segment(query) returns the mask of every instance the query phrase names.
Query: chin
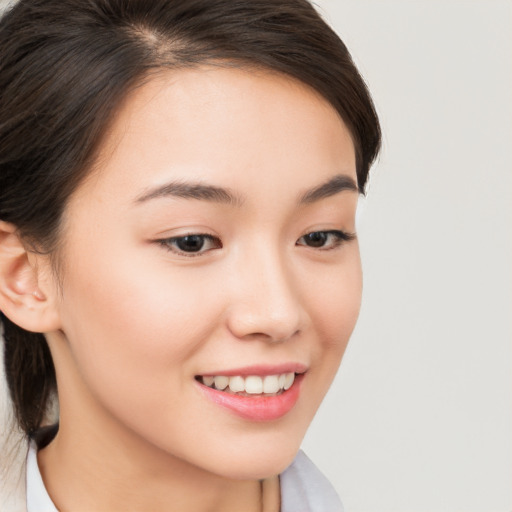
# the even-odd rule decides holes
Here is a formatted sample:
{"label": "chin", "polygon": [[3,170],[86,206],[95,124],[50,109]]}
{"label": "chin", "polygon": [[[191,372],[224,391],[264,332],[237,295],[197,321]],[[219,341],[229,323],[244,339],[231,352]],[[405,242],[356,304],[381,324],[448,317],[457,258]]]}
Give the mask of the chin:
{"label": "chin", "polygon": [[244,425],[238,424],[235,428],[226,430],[225,435],[220,440],[218,436],[204,438],[200,451],[202,467],[226,478],[248,480],[265,479],[282,473],[293,461],[299,450],[305,434],[314,415],[313,407],[306,408],[298,407],[295,411],[275,422],[250,423]]}
{"label": "chin", "polygon": [[215,460],[214,472],[226,478],[241,480],[259,480],[271,477],[282,473],[293,461],[300,448],[302,436],[298,439],[291,435],[286,441],[280,442],[261,442],[261,440],[247,443],[246,445],[234,447],[230,450],[226,450],[223,456]]}

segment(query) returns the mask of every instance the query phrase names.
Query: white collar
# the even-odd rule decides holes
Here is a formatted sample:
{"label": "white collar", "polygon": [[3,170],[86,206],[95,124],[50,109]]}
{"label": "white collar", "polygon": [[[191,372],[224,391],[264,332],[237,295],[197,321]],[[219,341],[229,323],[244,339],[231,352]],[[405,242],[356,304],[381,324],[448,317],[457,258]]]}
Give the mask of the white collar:
{"label": "white collar", "polygon": [[27,492],[27,512],[58,512],[56,508],[48,494],[42,479],[38,465],[37,458],[37,447],[34,441],[31,441],[27,457],[27,468],[26,472],[27,484],[26,488]]}

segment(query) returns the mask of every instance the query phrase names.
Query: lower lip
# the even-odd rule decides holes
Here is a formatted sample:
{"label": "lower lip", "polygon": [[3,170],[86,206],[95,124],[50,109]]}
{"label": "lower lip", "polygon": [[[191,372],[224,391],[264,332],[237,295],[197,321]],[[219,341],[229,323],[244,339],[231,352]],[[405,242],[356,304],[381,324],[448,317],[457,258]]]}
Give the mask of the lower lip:
{"label": "lower lip", "polygon": [[254,421],[270,421],[278,419],[287,414],[295,405],[299,397],[300,387],[304,374],[300,374],[295,376],[294,384],[286,391],[279,395],[273,396],[241,396],[217,390],[198,383],[202,392],[211,400],[215,403],[230,410],[242,418]]}

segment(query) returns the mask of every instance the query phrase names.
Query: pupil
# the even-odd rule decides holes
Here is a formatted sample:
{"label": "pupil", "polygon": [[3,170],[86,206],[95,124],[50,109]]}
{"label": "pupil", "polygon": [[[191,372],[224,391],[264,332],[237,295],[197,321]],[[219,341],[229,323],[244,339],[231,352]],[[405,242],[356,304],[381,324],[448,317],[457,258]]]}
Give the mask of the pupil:
{"label": "pupil", "polygon": [[306,236],[306,240],[308,245],[314,247],[320,247],[326,244],[327,234],[323,232],[314,232],[307,235]]}
{"label": "pupil", "polygon": [[204,244],[204,240],[202,236],[196,235],[192,235],[179,238],[176,243],[179,249],[185,252],[196,252],[202,249]]}

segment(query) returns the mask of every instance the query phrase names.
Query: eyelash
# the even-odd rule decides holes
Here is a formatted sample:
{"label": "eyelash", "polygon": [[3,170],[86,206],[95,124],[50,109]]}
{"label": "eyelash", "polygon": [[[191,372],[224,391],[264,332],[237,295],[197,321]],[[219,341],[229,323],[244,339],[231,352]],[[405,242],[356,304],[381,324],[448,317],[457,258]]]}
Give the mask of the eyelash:
{"label": "eyelash", "polygon": [[[356,237],[355,233],[349,233],[344,231],[338,230],[329,230],[325,231],[314,231],[302,236],[297,242],[297,245],[304,245],[311,248],[326,251],[336,249],[344,243],[355,239]],[[317,247],[305,244],[301,244],[298,242],[306,237],[310,237],[313,235],[319,235],[326,236],[327,240],[332,239],[332,244],[328,247],[323,246]]]}
{"label": "eyelash", "polygon": [[[222,242],[216,237],[208,234],[196,233],[192,233],[186,235],[157,240],[155,241],[167,250],[181,256],[190,257],[198,257],[213,249],[217,249],[222,248]],[[356,234],[338,230],[329,230],[325,231],[314,231],[306,234],[299,238],[296,244],[318,250],[327,251],[335,249],[343,244],[356,238]],[[200,239],[201,245],[197,251],[186,251],[177,247],[177,244],[186,240],[188,238]],[[313,235],[319,235],[325,237],[326,241],[332,240],[330,246],[325,248],[326,243],[320,246],[308,245],[305,243],[300,243],[300,241]],[[207,241],[215,246],[204,250],[202,248]]]}
{"label": "eyelash", "polygon": [[[212,248],[221,248],[223,243],[216,237],[211,235],[198,233],[192,233],[181,236],[162,239],[156,241],[162,246],[169,251],[185,257],[195,257],[200,256],[212,249],[202,250],[205,242],[209,242],[217,246]],[[188,252],[175,246],[176,244],[188,238],[197,238],[201,240],[202,244],[199,251],[192,251]]]}

